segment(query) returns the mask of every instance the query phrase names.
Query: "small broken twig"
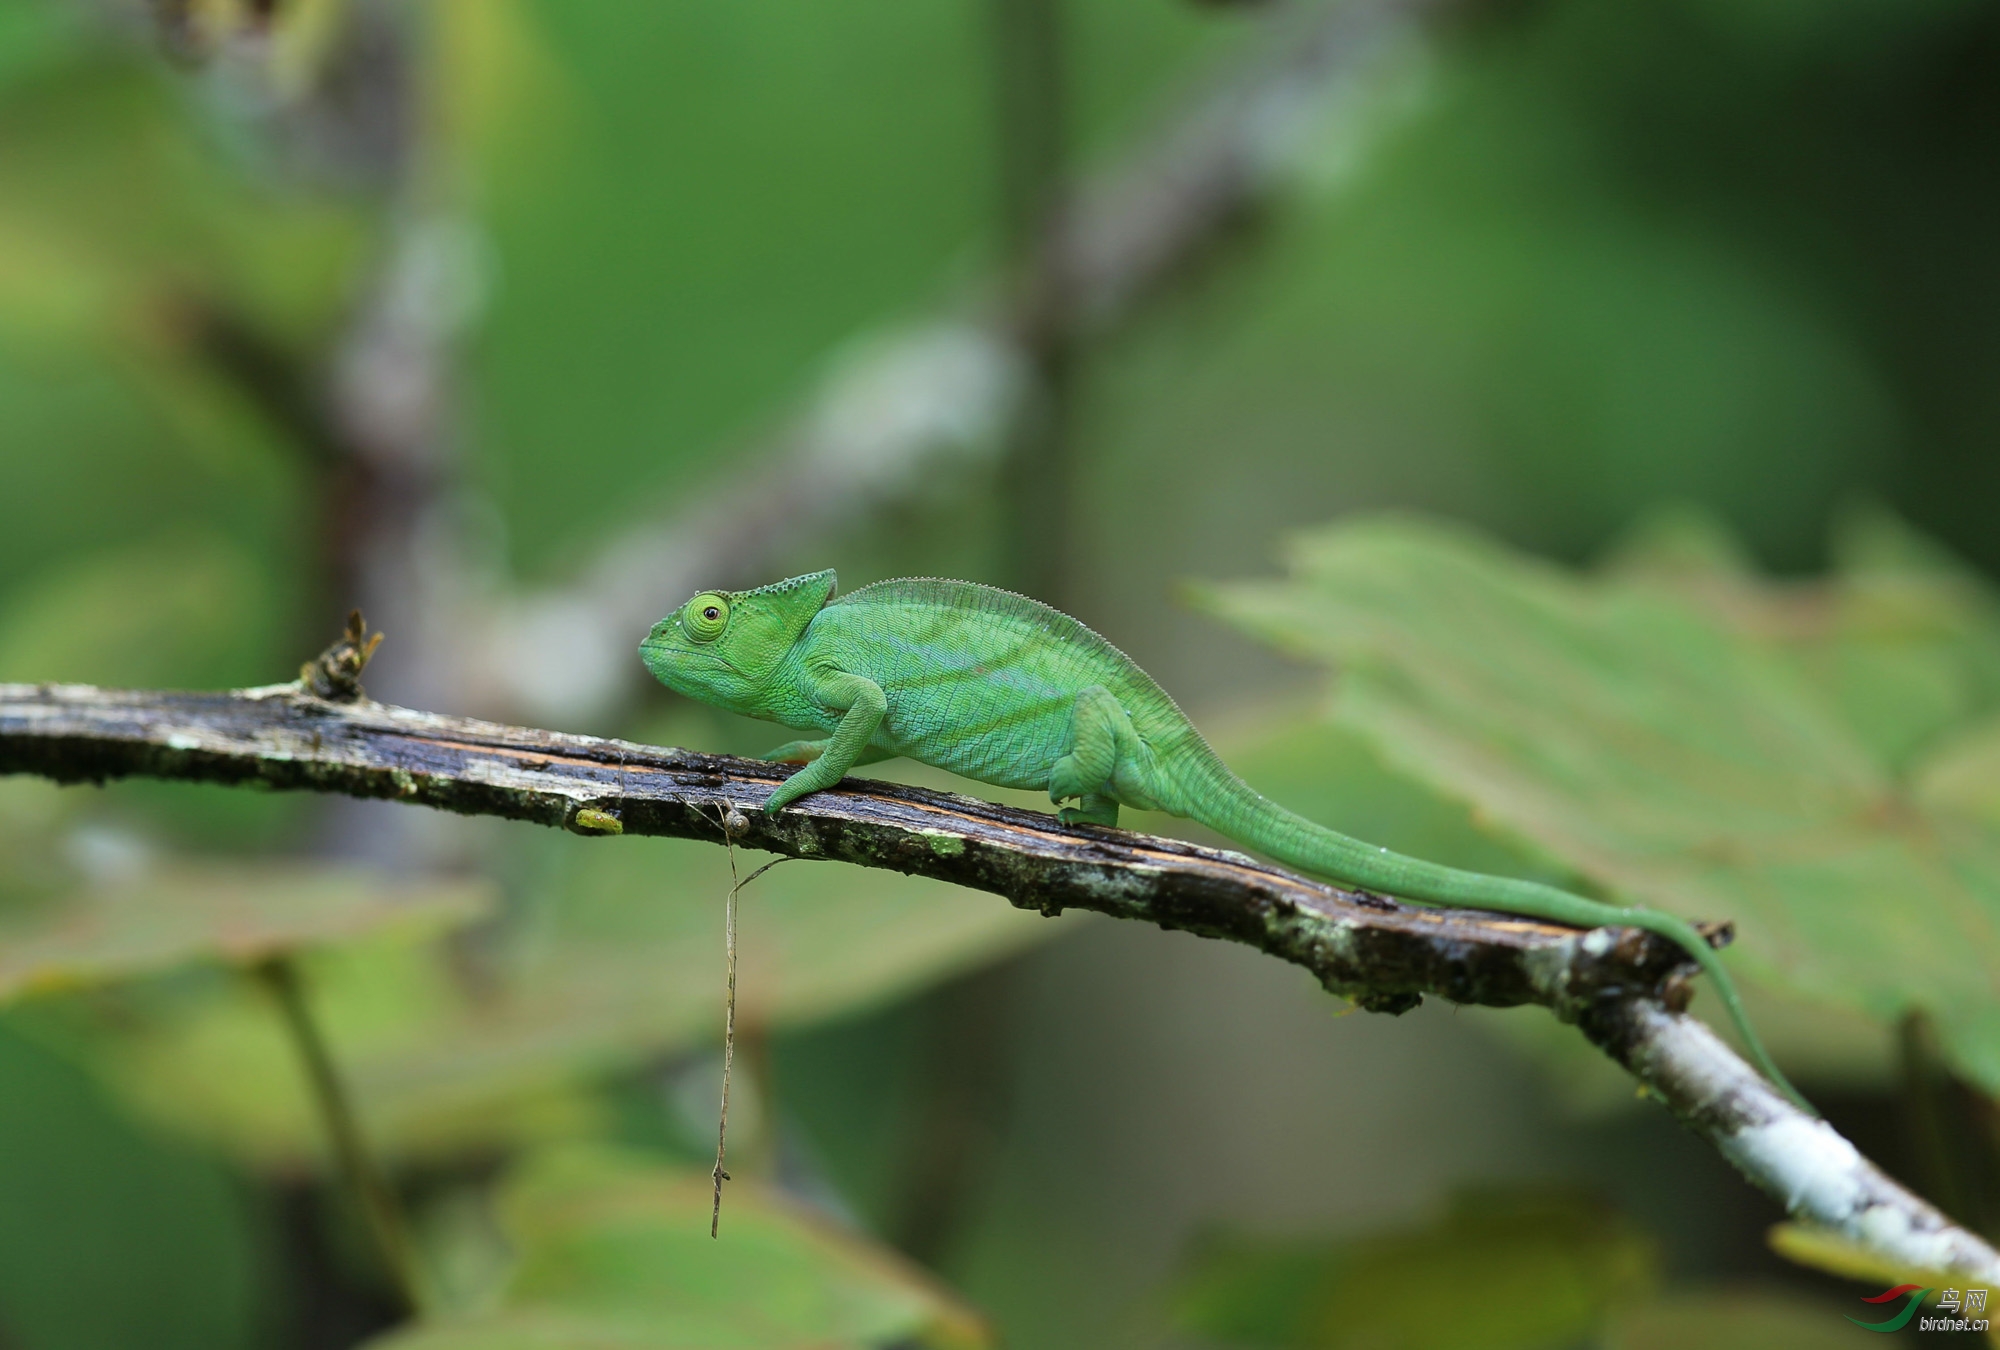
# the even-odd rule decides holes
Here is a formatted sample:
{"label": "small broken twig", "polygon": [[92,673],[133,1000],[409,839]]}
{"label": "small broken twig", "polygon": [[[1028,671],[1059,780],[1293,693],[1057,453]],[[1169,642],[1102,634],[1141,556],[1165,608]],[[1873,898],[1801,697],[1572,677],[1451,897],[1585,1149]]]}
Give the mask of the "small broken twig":
{"label": "small broken twig", "polygon": [[349,612],[344,633],[317,657],[300,667],[300,684],[316,697],[334,702],[355,702],[366,697],[359,677],[383,640],[383,632],[368,633],[366,621],[358,608]]}

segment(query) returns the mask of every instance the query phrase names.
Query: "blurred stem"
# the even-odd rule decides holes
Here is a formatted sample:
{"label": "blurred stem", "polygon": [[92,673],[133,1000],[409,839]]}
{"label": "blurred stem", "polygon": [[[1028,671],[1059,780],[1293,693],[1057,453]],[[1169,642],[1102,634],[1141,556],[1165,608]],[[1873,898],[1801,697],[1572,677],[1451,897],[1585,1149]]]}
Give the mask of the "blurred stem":
{"label": "blurred stem", "polygon": [[[747,1149],[752,1166],[774,1167],[779,1160],[776,1082],[770,1028],[763,1019],[746,1021],[738,1036],[755,1106],[755,1129],[748,1142]],[[739,1162],[743,1158],[746,1146],[739,1140]]]}
{"label": "blurred stem", "polygon": [[1937,1049],[1929,1022],[1919,1014],[1910,1014],[1900,1023],[1898,1044],[1904,1126],[1919,1181],[1927,1195],[1944,1210],[1965,1222],[1984,1227],[1984,1216],[1968,1182],[1953,1120],[1958,1104],[1955,1085]]}
{"label": "blurred stem", "polygon": [[1059,204],[1062,199],[1067,128],[1061,0],[990,0],[1000,237],[1005,250],[1010,306],[1028,362],[1028,390],[1012,427],[1002,466],[1010,579],[1029,594],[1059,604],[1075,562],[1071,556],[1072,482],[1069,430],[1073,380],[1073,351],[1063,314],[1064,288],[1054,266]]}
{"label": "blurred stem", "polygon": [[981,1199],[999,1157],[1012,1102],[1012,1028],[1019,960],[1007,960],[951,982],[925,1000],[922,1085],[911,1145],[902,1166],[892,1236],[897,1248],[932,1269],[941,1269],[952,1256],[974,1206]]}
{"label": "blurred stem", "polygon": [[387,1268],[411,1314],[421,1316],[427,1311],[425,1291],[400,1204],[363,1138],[347,1092],[321,1030],[311,1012],[297,965],[289,955],[264,959],[252,968],[254,975],[268,988],[277,1004],[291,1042],[308,1079],[314,1102],[341,1172],[356,1197]]}

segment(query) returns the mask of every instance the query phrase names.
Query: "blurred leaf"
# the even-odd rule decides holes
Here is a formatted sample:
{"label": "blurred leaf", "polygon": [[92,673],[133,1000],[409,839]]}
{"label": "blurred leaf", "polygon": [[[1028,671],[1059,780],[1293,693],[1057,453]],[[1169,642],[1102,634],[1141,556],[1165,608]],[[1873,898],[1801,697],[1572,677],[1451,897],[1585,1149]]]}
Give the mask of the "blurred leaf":
{"label": "blurred leaf", "polygon": [[[481,444],[522,571],[539,574],[650,496],[679,498],[713,473],[723,491],[746,432],[773,418],[859,332],[900,321],[948,296],[988,237],[992,219],[984,31],[974,10],[855,0],[833,10],[789,0],[746,0],[725,6],[604,8],[549,0],[509,7],[502,21],[474,29],[485,8],[475,0],[450,10],[448,110],[469,132],[505,283],[471,362]],[[1066,17],[1074,57],[1070,124],[1087,149],[1133,130],[1152,98],[1246,30],[1191,7],[1140,0],[1080,0]],[[523,66],[519,19],[534,52],[530,113],[493,117],[521,93],[505,79]],[[592,485],[610,479],[629,485],[615,494]]]}
{"label": "blurred leaf", "polygon": [[1776,1290],[1746,1289],[1715,1292],[1680,1293],[1615,1313],[1603,1342],[1604,1350],[1682,1350],[1693,1345],[1708,1350],[1849,1350],[1881,1345],[1873,1333],[1849,1323],[1830,1303]]}
{"label": "blurred leaf", "polygon": [[15,82],[25,80],[49,68],[71,52],[77,39],[80,16],[74,7],[51,0],[12,0],[0,10],[0,91]]}
{"label": "blurred leaf", "polygon": [[[720,1037],[723,990],[722,909],[730,878],[727,854],[712,844],[631,837],[593,841],[552,833],[524,842],[525,880],[540,883],[540,903],[476,978],[464,978],[443,950],[381,951],[372,946],[317,953],[311,961],[314,997],[374,1138],[388,1151],[431,1152],[559,1134],[593,1111],[582,1094],[593,1079],[649,1059],[710,1044]],[[772,871],[742,893],[739,922],[739,1027],[770,1030],[869,1007],[1042,939],[1055,928],[1048,920],[959,888],[869,869],[793,861]],[[291,1162],[318,1156],[317,1126],[262,1002],[248,991],[235,991],[179,1012],[123,1044],[124,1078],[150,1106],[254,1159]],[[767,857],[739,852],[738,871],[745,876]]]}
{"label": "blurred leaf", "polygon": [[0,1031],[0,1155],[0,1321],[8,1345],[26,1350],[102,1350],[106,1347],[144,1346],[151,1350],[244,1350],[261,1343],[270,1275],[263,1256],[275,1245],[248,1199],[216,1163],[136,1130],[83,1073],[4,1026]]}
{"label": "blurred leaf", "polygon": [[1606,570],[1622,576],[1648,579],[1703,592],[1720,601],[1740,592],[1753,578],[1756,565],[1742,543],[1716,515],[1684,501],[1649,509],[1612,547],[1606,559]]}
{"label": "blurred leaf", "polygon": [[1915,793],[1919,804],[1932,811],[1961,813],[1994,828],[2000,828],[2000,718],[1994,718],[1957,734],[1938,745],[1916,771]]}
{"label": "blurred leaf", "polygon": [[476,188],[498,177],[512,193],[525,194],[563,170],[562,148],[576,144],[578,94],[534,18],[531,0],[453,0],[432,7],[436,135],[456,153],[483,170]]}
{"label": "blurred leaf", "polygon": [[[1802,668],[1797,640],[1745,624],[1742,611],[1648,579],[1576,577],[1446,527],[1380,520],[1305,535],[1290,547],[1291,580],[1211,588],[1204,603],[1289,652],[1340,668],[1329,716],[1369,736],[1391,766],[1468,800],[1486,817],[1616,894],[1695,918],[1736,918],[1740,936],[1728,957],[1750,975],[1817,1002],[1845,1004],[1885,1024],[1916,1008],[1935,1015],[1958,1067],[1989,1087],[2000,1086],[2000,834],[1957,817],[1924,815],[1885,760],[1889,750]],[[1845,626],[1810,631],[1821,652],[1839,651]],[[1978,625],[1950,614],[1945,629]]]}
{"label": "blurred leaf", "polygon": [[[661,1346],[674,1350],[696,1344],[644,1329],[585,1314],[539,1309],[518,1309],[457,1319],[444,1319],[367,1342],[364,1350],[658,1350]],[[838,1343],[828,1343],[832,1350],[842,1350]]]}
{"label": "blurred leaf", "polygon": [[[1751,1022],[1767,1046],[1797,1076],[1826,1089],[1863,1093],[1893,1090],[1900,1070],[1894,1029],[1872,1020],[1850,1006],[1814,1002],[1758,984],[1746,984],[1740,991]],[[1456,1016],[1494,1034],[1514,1050],[1532,1058],[1563,1110],[1586,1119],[1630,1108],[1644,1100],[1631,1076],[1567,1025],[1538,1008],[1458,1008]]]}
{"label": "blurred leaf", "polygon": [[1904,771],[1918,754],[1932,750],[1939,736],[1978,714],[2000,707],[2000,602],[1985,579],[1898,518],[1879,508],[1852,509],[1837,522],[1834,540],[1836,575],[1820,599],[1829,612],[1821,633],[1806,633],[1794,644],[1833,672],[1839,682],[1822,681],[1834,690],[1842,708],[1892,766]]}
{"label": "blurred leaf", "polygon": [[1880,1252],[1827,1229],[1788,1220],[1771,1226],[1766,1240],[1773,1251],[1796,1264],[1850,1280],[1873,1284],[1880,1282],[1884,1287],[1909,1282],[1936,1287],[1948,1286],[1965,1277],[1965,1272],[1932,1271],[1890,1262]]}
{"label": "blurred leaf", "polygon": [[[1465,803],[1386,766],[1368,739],[1352,728],[1322,719],[1314,708],[1302,706],[1261,712],[1257,718],[1207,728],[1227,763],[1274,799],[1311,819],[1335,822],[1346,832],[1408,854],[1471,870],[1532,877],[1561,885],[1574,880],[1567,868],[1493,833],[1491,823]],[[1872,1088],[1887,1082],[1895,1069],[1893,1032],[1847,1007],[1808,1002],[1759,987],[1744,991],[1753,1022],[1768,1045],[1804,1076],[1850,1088]],[[1638,1102],[1631,1077],[1567,1026],[1538,1009],[1463,1008],[1460,1014],[1536,1060],[1567,1109],[1585,1116],[1628,1107]],[[1728,564],[1737,556],[1726,538],[1703,529],[1687,538],[1687,562]],[[1186,822],[1134,818],[1135,828],[1184,827]]]}
{"label": "blurred leaf", "polygon": [[[350,204],[330,195],[272,192],[239,161],[216,154],[198,102],[183,97],[147,54],[120,43],[75,44],[74,58],[29,91],[0,91],[0,230],[0,238],[38,240],[107,285],[99,328],[76,334],[118,347],[162,353],[175,335],[161,326],[163,307],[183,296],[219,307],[278,340],[294,341],[318,336],[343,313],[351,271],[364,257],[363,219]],[[8,291],[0,289],[0,332],[11,322]]]}
{"label": "blurred leaf", "polygon": [[370,1343],[372,1350],[520,1350],[562,1346],[649,1350],[787,1350],[837,1350],[913,1342],[936,1347],[979,1347],[992,1343],[980,1320],[900,1257],[802,1212],[760,1187],[740,1182],[727,1188],[720,1241],[709,1237],[711,1186],[709,1177],[607,1152],[567,1151],[539,1156],[508,1179],[501,1197],[504,1227],[519,1251],[520,1260],[500,1311],[463,1322],[415,1328]]}
{"label": "blurred leaf", "polygon": [[[808,1021],[877,1004],[1046,939],[1055,928],[1039,914],[1015,909],[997,896],[876,869],[793,860],[772,870],[740,894],[738,1019],[767,1027]],[[560,855],[560,889],[543,927],[523,954],[523,984],[582,1008],[607,997],[643,1010],[657,1026],[696,1026],[703,1041],[715,1036],[723,906],[731,875],[730,857],[713,843],[635,839],[608,847],[559,835],[541,841]],[[736,875],[745,876],[771,858],[737,850]]]}
{"label": "blurred leaf", "polygon": [[[564,1043],[537,1044],[526,1027],[494,1048],[478,1043],[486,1012],[479,995],[440,947],[379,938],[308,951],[300,959],[314,1013],[347,1080],[370,1142],[382,1153],[438,1157],[468,1149],[572,1136],[600,1125],[603,1111],[579,1082],[599,1066]],[[78,1034],[92,1038],[92,1062],[144,1113],[266,1168],[299,1172],[327,1165],[321,1127],[291,1046],[265,992],[245,979],[150,998],[133,989],[106,1019],[86,1020]]]}
{"label": "blurred leaf", "polygon": [[[53,562],[0,591],[0,680],[77,681],[129,687],[212,687],[259,682],[291,672],[276,659],[281,604],[267,564],[216,528],[183,526]],[[282,826],[309,808],[302,795],[254,793],[216,786],[132,780],[98,791],[70,788],[52,798],[53,816],[88,814],[94,826],[144,818],[169,837],[230,853],[269,843]],[[33,857],[62,841],[45,819],[23,846],[0,855],[0,894]],[[6,802],[24,800],[22,787],[0,801],[0,831],[6,830]]]}
{"label": "blurred leaf", "polygon": [[176,531],[55,567],[0,600],[0,679],[30,682],[72,681],[131,687],[213,685],[252,671],[270,647],[274,605],[255,561],[225,539],[208,532]]}
{"label": "blurred leaf", "polygon": [[130,879],[104,881],[66,895],[0,907],[0,999],[129,978],[200,958],[243,964],[271,955],[387,929],[429,931],[474,920],[489,908],[491,886],[475,881],[401,881],[356,868],[302,864],[245,865],[177,863],[147,868]]}
{"label": "blurred leaf", "polygon": [[[1849,511],[1835,531],[1836,574],[1828,582],[1776,583],[1758,578],[1721,523],[1683,506],[1649,518],[1614,555],[1611,570],[1616,576],[1660,582],[1743,634],[1786,654],[1880,760],[1899,770],[1965,719],[2000,704],[2000,607],[1982,578],[1896,518],[1876,509]],[[1696,565],[1690,548],[1710,549],[1708,566]]]}
{"label": "blurred leaf", "polygon": [[86,341],[101,334],[114,315],[115,296],[127,279],[40,223],[0,216],[0,331],[9,330],[19,339],[38,341]]}
{"label": "blurred leaf", "polygon": [[1598,1204],[1563,1192],[1522,1191],[1462,1196],[1440,1221],[1426,1228],[1341,1241],[1219,1241],[1194,1257],[1173,1302],[1176,1322],[1186,1330],[1237,1345],[1323,1350],[1550,1350],[1583,1342],[1613,1307],[1643,1299],[1657,1280],[1657,1255],[1646,1236]]}
{"label": "blurred leaf", "polygon": [[1342,829],[1396,850],[1474,870],[1532,876],[1559,883],[1568,875],[1563,867],[1493,833],[1467,803],[1387,766],[1369,739],[1351,728],[1322,719],[1316,708],[1296,707],[1214,730],[1211,738],[1229,764],[1275,800],[1311,819],[1342,822]]}
{"label": "blurred leaf", "polygon": [[179,531],[222,532],[251,554],[265,607],[235,616],[248,635],[269,638],[272,601],[291,600],[292,578],[309,571],[292,563],[310,507],[301,484],[303,459],[248,391],[255,377],[219,358],[214,336],[223,327],[256,345],[270,367],[308,363],[351,304],[353,275],[367,243],[360,203],[325,194],[279,192],[218,150],[201,101],[161,70],[156,51],[128,40],[120,25],[71,7],[15,2],[3,8],[9,30],[25,15],[56,9],[72,38],[27,81],[0,81],[0,406],[5,408],[6,454],[0,456],[0,606],[20,579],[99,545],[114,550]]}

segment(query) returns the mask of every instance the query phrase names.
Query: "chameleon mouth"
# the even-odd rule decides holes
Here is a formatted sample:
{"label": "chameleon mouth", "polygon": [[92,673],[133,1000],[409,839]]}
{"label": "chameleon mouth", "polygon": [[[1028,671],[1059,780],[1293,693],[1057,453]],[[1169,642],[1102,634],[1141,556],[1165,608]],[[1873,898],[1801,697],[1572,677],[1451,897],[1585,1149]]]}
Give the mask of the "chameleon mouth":
{"label": "chameleon mouth", "polygon": [[640,656],[649,666],[661,658],[672,658],[676,661],[693,658],[727,670],[740,676],[743,672],[732,662],[718,652],[668,643],[656,643],[650,639],[640,645]]}

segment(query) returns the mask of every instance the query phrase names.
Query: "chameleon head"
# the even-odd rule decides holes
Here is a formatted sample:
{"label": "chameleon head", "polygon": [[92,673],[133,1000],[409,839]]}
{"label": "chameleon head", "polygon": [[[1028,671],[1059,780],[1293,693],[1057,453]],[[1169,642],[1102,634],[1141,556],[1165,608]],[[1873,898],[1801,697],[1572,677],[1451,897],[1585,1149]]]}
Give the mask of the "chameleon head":
{"label": "chameleon head", "polygon": [[744,712],[754,703],[759,690],[820,609],[832,598],[838,582],[830,569],[743,592],[703,591],[654,625],[638,652],[650,672],[666,686],[703,701]]}

